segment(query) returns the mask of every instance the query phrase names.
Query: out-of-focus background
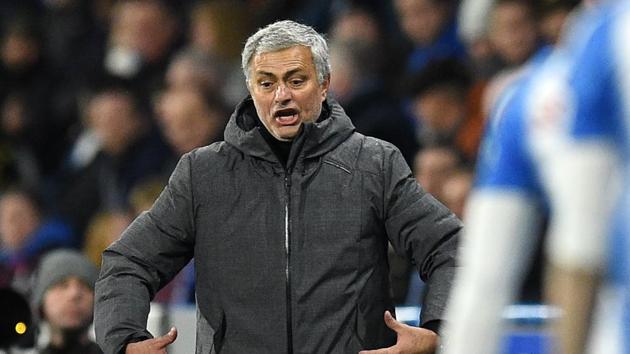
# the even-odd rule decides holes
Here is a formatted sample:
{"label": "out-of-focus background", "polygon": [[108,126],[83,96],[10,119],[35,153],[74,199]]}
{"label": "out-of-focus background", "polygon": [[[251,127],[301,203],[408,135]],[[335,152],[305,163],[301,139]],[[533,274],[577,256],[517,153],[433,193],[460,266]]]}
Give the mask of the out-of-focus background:
{"label": "out-of-focus background", "polygon": [[[359,132],[389,141],[401,150],[421,186],[460,216],[475,174],[476,155],[487,115],[502,89],[535,51],[558,35],[553,8],[558,1],[503,0],[470,2],[464,10],[458,0],[162,0],[0,0],[0,287],[11,287],[28,298],[33,292],[33,274],[41,256],[54,248],[77,248],[100,267],[100,254],[140,212],[149,208],[164,186],[179,157],[190,150],[222,139],[223,129],[235,104],[247,95],[239,54],[246,38],[258,28],[280,19],[292,19],[312,26],[329,39],[332,69],[331,93],[345,109]],[[194,271],[189,264],[156,298],[152,329],[159,332],[161,323],[181,322],[180,335],[173,353],[189,353],[194,343],[194,319]],[[554,311],[541,305],[540,261],[535,261],[518,301],[542,306],[508,308],[505,316],[516,319],[519,330],[534,329],[533,342],[541,340],[539,326]],[[401,316],[415,319],[424,288],[411,264],[391,251],[392,293]],[[517,353],[534,353],[537,348]]]}

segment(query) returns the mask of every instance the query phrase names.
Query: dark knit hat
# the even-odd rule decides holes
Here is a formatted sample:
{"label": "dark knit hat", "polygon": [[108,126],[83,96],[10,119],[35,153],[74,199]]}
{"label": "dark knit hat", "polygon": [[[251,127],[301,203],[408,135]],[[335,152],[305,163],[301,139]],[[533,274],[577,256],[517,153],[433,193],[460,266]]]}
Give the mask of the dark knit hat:
{"label": "dark knit hat", "polygon": [[36,280],[32,298],[35,308],[39,308],[42,304],[44,295],[47,289],[70,276],[77,276],[93,289],[98,276],[98,269],[81,253],[77,251],[68,249],[61,249],[49,252],[40,261]]}

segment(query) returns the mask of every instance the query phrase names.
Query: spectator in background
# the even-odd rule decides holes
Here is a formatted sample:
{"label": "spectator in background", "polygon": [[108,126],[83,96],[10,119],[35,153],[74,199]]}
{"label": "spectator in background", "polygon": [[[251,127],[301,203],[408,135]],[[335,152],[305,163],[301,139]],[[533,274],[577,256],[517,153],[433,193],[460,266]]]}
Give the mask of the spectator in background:
{"label": "spectator in background", "polygon": [[169,65],[165,77],[167,89],[184,90],[198,90],[207,96],[223,98],[223,94],[222,90],[225,84],[226,79],[225,74],[226,67],[208,55],[194,48],[188,48],[177,53]]}
{"label": "spectator in background", "polygon": [[[171,153],[149,124],[149,120],[139,108],[136,98],[128,91],[118,88],[106,88],[90,97],[85,105],[86,123],[85,133],[91,136],[97,152],[77,166],[70,166],[65,173],[59,204],[62,213],[82,235],[90,218],[99,210],[114,210],[127,207],[128,194],[135,183],[148,176],[164,174],[167,167],[165,157]],[[77,145],[77,150],[85,147]]]}
{"label": "spectator in background", "polygon": [[10,150],[17,155],[18,165],[21,169],[20,176],[25,178],[24,184],[29,183],[33,187],[42,182],[42,176],[51,174],[57,168],[65,148],[62,127],[58,124],[53,107],[54,102],[51,98],[54,89],[51,71],[45,60],[45,54],[42,49],[41,38],[36,20],[30,17],[22,16],[6,21],[3,25],[0,41],[0,107],[1,114],[0,129],[1,136],[9,143]]}
{"label": "spectator in background", "polygon": [[464,210],[467,199],[472,186],[473,177],[473,173],[467,169],[460,166],[459,168],[451,173],[442,184],[442,188],[440,194],[442,198],[442,202],[460,218],[464,218]]}
{"label": "spectator in background", "polygon": [[105,77],[99,79],[104,80],[114,79],[118,82],[125,82],[142,101],[149,99],[161,89],[163,85],[164,75],[171,56],[175,50],[179,46],[180,30],[179,22],[171,10],[160,0],[123,0],[116,3],[113,8],[108,41],[103,63]]}
{"label": "spectator in background", "polygon": [[422,70],[426,64],[433,60],[452,58],[463,59],[466,55],[465,47],[457,36],[457,24],[454,14],[455,2],[450,0],[394,0],[399,24],[411,45],[411,49],[407,55],[406,73],[415,73]]}
{"label": "spectator in background", "polygon": [[451,175],[460,167],[461,159],[458,153],[454,148],[447,146],[434,146],[425,148],[418,152],[415,158],[414,165],[414,175],[419,184],[428,192],[439,200],[443,202],[443,190],[444,184]]}
{"label": "spectator in background", "polygon": [[348,40],[340,42],[332,42],[330,46],[331,66],[335,73],[331,78],[331,90],[336,98],[343,106],[358,131],[363,134],[380,138],[395,145],[400,149],[410,166],[414,155],[418,148],[415,135],[413,122],[408,119],[400,107],[400,103],[386,92],[378,75],[378,60],[375,59],[378,47],[358,40]]}
{"label": "spectator in background", "polygon": [[189,89],[173,90],[166,91],[160,98],[157,107],[160,125],[164,136],[178,157],[194,149],[222,139],[225,125],[225,111],[220,103],[207,100],[200,91]]}
{"label": "spectator in background", "polygon": [[217,1],[199,1],[190,11],[190,21],[188,34],[189,40],[188,49],[206,57],[214,71],[220,75],[216,80],[218,84],[210,94],[219,95],[231,106],[238,103],[247,93],[246,87],[242,83],[242,76],[239,65],[240,46],[246,40],[246,35],[251,29],[250,17],[254,17],[241,2],[221,0]]}
{"label": "spectator in background", "polygon": [[420,72],[410,79],[410,89],[413,112],[418,123],[417,133],[421,146],[448,145],[455,147],[467,160],[474,160],[478,148],[483,122],[475,120],[473,116],[469,116],[469,101],[471,79],[468,69],[460,62],[453,60],[432,61]]}
{"label": "spectator in background", "polygon": [[534,53],[538,46],[538,32],[534,14],[534,9],[530,2],[525,0],[497,0],[491,11],[489,29],[489,37],[490,43],[503,68],[508,68],[517,67],[524,63]]}
{"label": "spectator in background", "polygon": [[102,354],[101,350],[90,338],[88,330],[93,320],[94,292],[94,287],[98,274],[96,267],[81,253],[69,250],[56,250],[46,255],[42,260],[38,268],[36,283],[33,295],[33,308],[41,317],[42,322],[48,329],[49,339],[45,347],[39,349],[38,354]]}
{"label": "spectator in background", "polygon": [[88,224],[85,235],[85,240],[83,250],[90,261],[96,266],[100,268],[101,262],[101,254],[106,248],[119,238],[121,234],[132,221],[132,215],[126,210],[111,210],[98,213],[91,218]]}
{"label": "spectator in background", "polygon": [[77,242],[69,226],[58,219],[46,216],[35,194],[24,189],[18,188],[12,188],[5,191],[0,198],[0,269],[0,286],[6,286],[11,285],[24,293],[30,293],[30,277],[41,255],[54,248],[67,247],[78,247]]}
{"label": "spectator in background", "polygon": [[[366,8],[355,5],[350,7],[346,10],[340,13],[335,17],[330,29],[330,40],[334,42],[356,42],[363,43],[367,46],[374,48],[382,46],[383,33],[375,15]],[[383,58],[372,57],[378,61]]]}

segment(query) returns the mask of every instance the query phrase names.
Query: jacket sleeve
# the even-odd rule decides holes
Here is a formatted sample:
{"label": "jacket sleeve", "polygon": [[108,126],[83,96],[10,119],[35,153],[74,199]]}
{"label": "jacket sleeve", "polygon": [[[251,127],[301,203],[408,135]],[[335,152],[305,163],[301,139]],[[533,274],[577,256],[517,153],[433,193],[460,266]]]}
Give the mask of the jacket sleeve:
{"label": "jacket sleeve", "polygon": [[95,288],[95,322],[96,340],[106,354],[120,353],[128,343],[153,337],[146,329],[150,301],[158,290],[169,282],[177,273],[192,258],[194,246],[194,204],[191,178],[191,158],[188,153],[182,157],[170,178],[168,184],[150,210],[140,215],[125,231],[119,239],[104,251],[101,272]]}
{"label": "jacket sleeve", "polygon": [[383,167],[384,188],[385,226],[390,241],[398,254],[405,254],[417,267],[421,277],[428,287],[423,303],[420,324],[423,325],[430,321],[441,320],[455,273],[458,236],[462,227],[461,221],[447,208],[419,186],[399,151],[392,146],[386,145]]}

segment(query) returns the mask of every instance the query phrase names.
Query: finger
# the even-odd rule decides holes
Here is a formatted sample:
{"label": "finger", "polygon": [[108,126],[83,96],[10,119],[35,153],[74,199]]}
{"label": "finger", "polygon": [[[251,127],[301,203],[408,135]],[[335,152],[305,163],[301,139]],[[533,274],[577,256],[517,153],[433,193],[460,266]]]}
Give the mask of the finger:
{"label": "finger", "polygon": [[404,327],[402,323],[398,321],[393,317],[389,311],[385,311],[384,319],[387,326],[391,329],[398,333]]}
{"label": "finger", "polygon": [[384,348],[372,350],[364,350],[359,352],[358,354],[385,354],[390,353],[390,351],[391,347],[389,348]]}
{"label": "finger", "polygon": [[157,349],[161,349],[171,344],[176,340],[177,336],[177,329],[173,326],[169,331],[168,333],[163,336],[156,338],[155,339],[154,345],[155,345]]}

